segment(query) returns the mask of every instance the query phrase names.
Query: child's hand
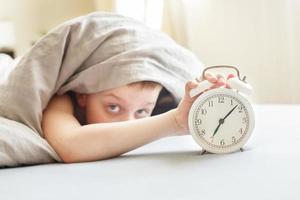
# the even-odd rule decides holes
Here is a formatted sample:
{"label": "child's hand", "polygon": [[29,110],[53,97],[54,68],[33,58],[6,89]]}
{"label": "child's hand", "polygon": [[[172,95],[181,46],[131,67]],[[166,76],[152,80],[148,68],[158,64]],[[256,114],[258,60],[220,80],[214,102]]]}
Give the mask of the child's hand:
{"label": "child's hand", "polygon": [[[193,103],[197,98],[198,96],[202,94],[202,93],[192,98],[191,98],[189,92],[190,94],[191,89],[195,88],[197,87],[199,83],[195,80],[191,80],[186,83],[185,88],[185,94],[178,106],[175,110],[175,118],[177,123],[181,130],[178,132],[181,134],[187,134],[189,131],[188,123],[188,119],[189,111]],[[213,83],[213,86],[206,90],[205,91],[215,88],[221,87],[224,86],[228,88],[229,88],[223,76],[218,74],[216,77],[215,75],[208,73],[205,74],[205,79]],[[227,79],[234,77],[234,76],[235,75],[232,74],[228,75]]]}

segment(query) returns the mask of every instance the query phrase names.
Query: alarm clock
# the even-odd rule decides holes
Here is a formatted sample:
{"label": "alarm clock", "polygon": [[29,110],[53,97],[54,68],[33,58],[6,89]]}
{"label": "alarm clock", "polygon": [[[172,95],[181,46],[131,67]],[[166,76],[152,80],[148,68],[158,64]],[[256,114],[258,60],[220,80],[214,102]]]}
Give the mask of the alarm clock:
{"label": "alarm clock", "polygon": [[[251,85],[246,82],[246,76],[241,80],[239,71],[236,67],[230,66],[213,66],[205,69],[202,74],[202,78],[204,81],[200,82],[198,86],[190,91],[190,96],[193,97],[201,93],[202,93],[194,102],[189,112],[188,120],[189,130],[194,139],[203,149],[203,154],[207,151],[211,153],[230,153],[239,150],[243,150],[242,148],[249,138],[253,131],[255,123],[255,118],[253,109],[247,97],[251,94],[252,89]],[[227,83],[230,87],[230,89],[226,88],[217,88],[206,91],[209,87],[210,88],[213,84],[206,80],[203,79],[206,71],[213,68],[231,68],[237,71],[237,77],[234,77],[227,80]]]}

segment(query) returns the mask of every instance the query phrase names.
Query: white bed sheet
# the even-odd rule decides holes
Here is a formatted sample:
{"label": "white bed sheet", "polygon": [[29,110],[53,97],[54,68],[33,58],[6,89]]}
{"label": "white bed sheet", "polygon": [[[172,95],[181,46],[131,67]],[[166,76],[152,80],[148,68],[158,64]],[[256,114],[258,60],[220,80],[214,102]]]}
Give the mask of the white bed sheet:
{"label": "white bed sheet", "polygon": [[186,136],[167,138],[157,141],[128,153],[118,158],[103,161],[75,164],[51,164],[18,168],[0,169],[0,200],[23,199],[39,200],[68,199],[158,199],[206,199],[250,199],[279,200],[286,199],[293,200],[300,199],[300,105],[255,105],[256,117],[256,126],[252,137],[245,147],[245,151],[226,155],[216,155],[210,154],[200,155],[200,148],[193,140],[191,136]]}

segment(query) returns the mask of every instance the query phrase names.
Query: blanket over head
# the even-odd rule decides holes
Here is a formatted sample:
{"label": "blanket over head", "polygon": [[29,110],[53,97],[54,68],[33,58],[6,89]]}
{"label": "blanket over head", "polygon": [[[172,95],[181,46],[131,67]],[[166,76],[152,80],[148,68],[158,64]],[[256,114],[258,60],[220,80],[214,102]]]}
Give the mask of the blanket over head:
{"label": "blanket over head", "polygon": [[33,46],[20,60],[5,79],[1,80],[0,89],[0,116],[23,124],[31,128],[36,134],[43,136],[41,125],[42,113],[52,96],[57,93],[62,94],[68,91],[73,91],[83,93],[93,93],[113,88],[134,82],[147,80],[160,83],[178,102],[184,92],[184,85],[187,81],[199,76],[202,70],[202,64],[192,53],[179,45],[163,33],[153,30],[141,23],[130,18],[111,13],[96,12],[88,15],[79,17],[66,22],[52,30]]}

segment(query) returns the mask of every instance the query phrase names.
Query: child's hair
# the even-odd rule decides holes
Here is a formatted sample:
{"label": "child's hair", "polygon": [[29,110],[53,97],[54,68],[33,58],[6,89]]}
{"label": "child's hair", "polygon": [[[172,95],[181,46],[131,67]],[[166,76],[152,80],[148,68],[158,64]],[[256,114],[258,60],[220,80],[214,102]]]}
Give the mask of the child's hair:
{"label": "child's hair", "polygon": [[136,85],[140,85],[142,89],[155,89],[157,87],[162,87],[161,84],[158,83],[153,81],[141,81],[139,82],[134,82],[127,85],[131,86]]}
{"label": "child's hair", "polygon": [[162,85],[156,82],[152,81],[142,81],[138,82],[134,82],[127,85],[131,86],[139,84],[143,90],[145,88],[151,89],[155,89],[156,87],[160,87],[161,90],[160,91],[155,107],[151,115],[153,116],[154,115],[160,114],[168,111],[172,109],[177,107],[178,103],[170,92],[165,89]]}

